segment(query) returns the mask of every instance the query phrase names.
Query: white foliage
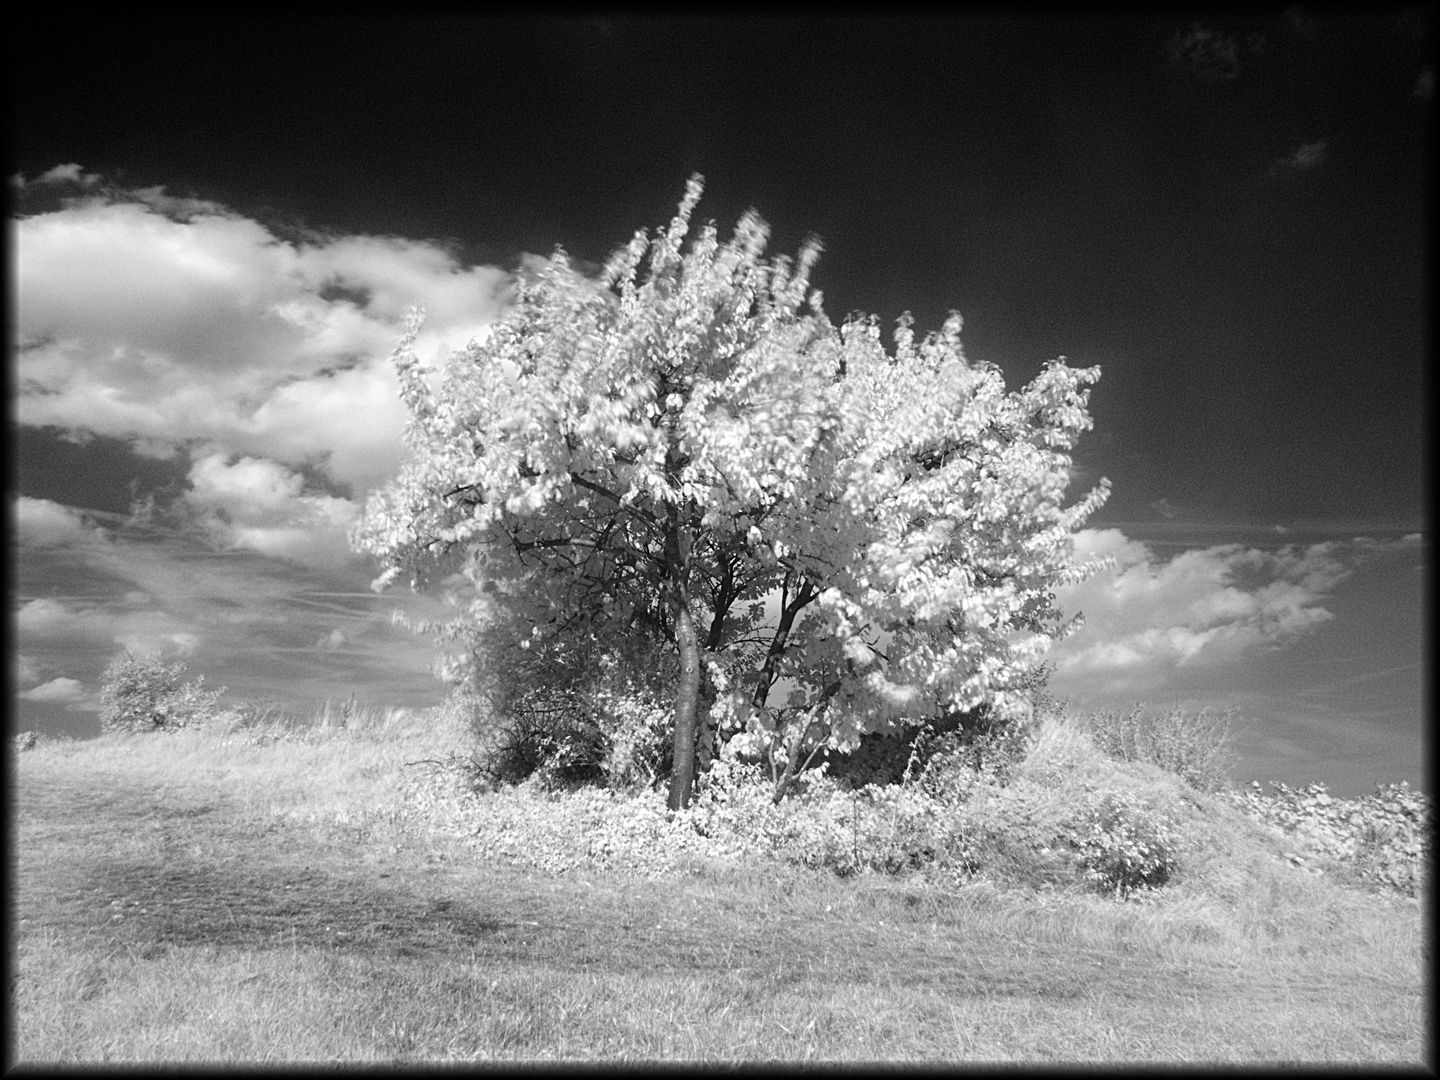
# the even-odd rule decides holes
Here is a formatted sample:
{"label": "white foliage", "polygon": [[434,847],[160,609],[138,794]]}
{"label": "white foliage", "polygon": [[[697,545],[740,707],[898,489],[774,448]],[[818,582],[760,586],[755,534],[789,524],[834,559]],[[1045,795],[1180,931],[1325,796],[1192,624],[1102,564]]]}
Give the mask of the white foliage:
{"label": "white foliage", "polygon": [[[419,586],[464,580],[456,620],[438,630],[465,646],[487,627],[544,648],[574,636],[618,640],[639,626],[669,633],[665,603],[672,535],[690,585],[690,610],[700,628],[718,697],[710,715],[724,738],[774,750],[797,723],[804,745],[852,746],[864,729],[986,703],[1017,715],[1027,708],[1019,687],[1066,625],[1052,591],[1099,568],[1072,565],[1072,535],[1109,493],[1105,482],[1073,506],[1062,506],[1075,442],[1091,425],[1086,398],[1100,371],[1053,362],[1027,387],[1007,393],[999,369],[964,357],[958,315],[918,343],[904,317],[887,354],[873,318],[832,326],[807,282],[820,245],[808,242],[796,259],[761,260],[769,229],[752,212],[723,245],[710,224],[681,252],[702,187],[696,176],[669,227],[651,241],[642,232],[612,257],[600,281],[586,280],[559,251],[539,275],[518,285],[516,305],[485,340],[453,355],[433,391],[412,349],[418,315],[394,357],[410,418],[405,438],[411,459],[394,483],[371,496],[352,541]],[[800,606],[773,673],[795,687],[783,707],[770,700],[759,671],[772,633],[762,600],[782,590]],[[465,675],[465,647],[452,656],[449,675]]]}

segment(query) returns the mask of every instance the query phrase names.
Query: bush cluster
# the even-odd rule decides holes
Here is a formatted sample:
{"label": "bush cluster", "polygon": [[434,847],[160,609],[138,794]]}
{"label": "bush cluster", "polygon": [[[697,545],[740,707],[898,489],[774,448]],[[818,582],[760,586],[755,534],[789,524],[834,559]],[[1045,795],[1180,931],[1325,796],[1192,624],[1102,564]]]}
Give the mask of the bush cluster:
{"label": "bush cluster", "polygon": [[1122,899],[1138,889],[1159,887],[1167,883],[1177,868],[1178,822],[1172,813],[1142,804],[1134,794],[1127,792],[1109,792],[1088,803],[1081,817],[1078,833],[1072,835],[1072,844],[1077,850],[1086,878],[1103,891],[1113,892]]}
{"label": "bush cluster", "polygon": [[773,786],[761,767],[722,760],[706,775],[697,798],[687,814],[694,828],[705,837],[731,839],[747,850],[813,869],[828,869],[843,877],[865,870],[893,873],[929,867],[964,864],[965,839],[952,815],[937,813],[937,806],[914,787],[895,785],[868,785],[860,788],[813,771],[778,807],[773,800]]}
{"label": "bush cluster", "polygon": [[[664,668],[637,669],[634,658],[609,654],[578,675],[549,678],[509,696],[510,714],[500,721],[475,697],[456,696],[471,731],[492,738],[482,752],[444,764],[450,793],[437,801],[435,783],[413,783],[406,799],[422,814],[466,820],[471,841],[492,854],[555,871],[588,864],[667,873],[686,857],[726,861],[757,855],[845,876],[861,872],[978,875],[1035,888],[1084,885],[1122,898],[1169,883],[1179,866],[1179,827],[1174,813],[1129,791],[1072,783],[1079,761],[1094,761],[1097,748],[1117,760],[1150,762],[1201,788],[1213,789],[1228,737],[1228,720],[1173,711],[1156,719],[1095,712],[1076,725],[1056,709],[1032,728],[987,723],[983,712],[912,731],[873,737],[857,760],[835,759],[803,774],[781,806],[762,767],[721,756],[700,780],[694,805],[676,814],[635,795],[656,783],[667,767],[670,713]],[[1254,781],[1245,790],[1224,793],[1240,810],[1293,838],[1292,862],[1316,872],[1332,872],[1356,884],[1416,895],[1431,863],[1432,801],[1402,784],[1379,786],[1373,797],[1336,800],[1318,783],[1295,790],[1277,782],[1268,797]],[[104,731],[172,731],[216,722],[219,691],[204,691],[202,679],[183,681],[186,665],[128,651],[112,660],[103,677],[101,722]],[[500,803],[477,801],[498,782],[510,784]],[[16,748],[29,750],[35,738],[21,735]],[[554,789],[584,787],[561,800]]]}
{"label": "bush cluster", "polygon": [[[653,784],[667,764],[670,710],[663,679],[636,678],[621,658],[608,658],[583,677],[553,674],[502,701],[509,711],[498,717],[476,698],[462,700],[471,730],[484,736],[482,751],[455,772],[469,840],[494,855],[554,870],[594,864],[655,872],[678,854],[724,860],[754,855],[846,876],[862,872],[939,874],[953,881],[980,875],[1027,887],[1091,887],[1122,898],[1165,883],[1177,865],[1175,825],[1168,816],[1123,794],[1057,796],[1051,778],[1017,779],[1035,729],[990,722],[984,712],[953,717],[928,727],[870,737],[858,758],[834,758],[802,774],[786,799],[776,806],[773,779],[761,765],[722,754],[698,780],[695,802],[684,812],[662,815],[645,800],[624,798]],[[538,814],[524,804],[562,786],[572,790]],[[1071,742],[1088,748],[1088,736],[1070,726]],[[558,831],[540,823],[558,815],[565,819]],[[1063,769],[1066,741],[1054,741]]]}
{"label": "bush cluster", "polygon": [[[414,813],[430,815],[487,855],[555,873],[598,866],[659,875],[693,863],[734,864],[758,857],[846,876],[867,872],[895,875],[917,873],[953,882],[980,876],[1030,888],[1092,888],[1121,898],[1165,884],[1178,861],[1173,821],[1166,814],[1119,792],[1073,801],[1030,779],[1003,780],[933,758],[921,776],[902,784],[854,786],[816,770],[806,775],[783,804],[774,804],[772,780],[761,766],[722,758],[704,777],[690,808],[670,814],[658,799],[596,786],[557,792],[537,774],[519,785],[493,786],[471,760],[456,757],[443,767],[448,795],[436,798],[433,785],[414,780],[406,798]],[[953,772],[970,778],[963,784],[939,781],[931,772]]]}
{"label": "bush cluster", "polygon": [[1323,784],[1313,783],[1297,790],[1276,782],[1267,798],[1258,782],[1253,781],[1244,789],[1228,795],[1243,812],[1288,834],[1300,849],[1289,854],[1290,861],[1316,872],[1333,872],[1367,886],[1392,889],[1413,897],[1426,879],[1432,855],[1433,803],[1404,783],[1377,786],[1376,794],[1353,801],[1331,797]]}
{"label": "bush cluster", "polygon": [[126,650],[109,663],[102,678],[100,720],[102,731],[148,732],[153,731],[173,731],[199,726],[214,720],[216,703],[225,690],[205,691],[203,675],[193,681],[181,682],[187,668],[184,663],[164,664],[159,655]]}
{"label": "bush cluster", "polygon": [[[1135,713],[1075,718],[1056,708],[1028,727],[965,723],[873,738],[858,762],[830,761],[801,775],[783,803],[775,805],[773,779],[762,765],[722,754],[697,782],[695,802],[686,810],[669,814],[658,800],[638,796],[661,775],[670,707],[659,687],[619,675],[627,669],[619,662],[597,666],[564,731],[588,733],[587,784],[561,785],[567,756],[541,732],[485,721],[478,728],[507,735],[511,756],[527,739],[536,749],[521,784],[497,772],[487,755],[451,762],[456,799],[450,812],[472,843],[491,855],[555,872],[596,865],[658,874],[693,860],[729,862],[759,857],[847,876],[862,873],[937,875],[952,882],[978,877],[1020,887],[1094,890],[1124,901],[1170,884],[1182,865],[1181,825],[1167,788],[1148,785],[1146,798],[1126,787],[1124,768],[1106,760],[1149,762],[1200,788],[1215,788],[1229,721],[1174,711],[1150,721]],[[1317,839],[1311,845],[1378,884],[1413,892],[1428,850],[1428,804],[1400,785],[1353,806],[1329,798],[1318,784],[1296,793],[1278,784],[1279,796],[1266,800],[1254,789],[1230,797],[1263,820]]]}
{"label": "bush cluster", "polygon": [[980,776],[1001,783],[1025,753],[1027,733],[1020,725],[1001,721],[983,706],[971,712],[954,712],[921,725],[908,725],[895,732],[874,732],[862,736],[859,746],[848,754],[827,753],[819,759],[829,775],[854,787],[902,784],[916,776],[928,776],[930,793],[957,779],[964,787]]}
{"label": "bush cluster", "polygon": [[603,784],[619,790],[651,786],[669,770],[671,703],[666,679],[674,663],[637,645],[640,657],[607,653],[577,657],[569,654],[528,656],[512,661],[513,677],[497,688],[464,688],[454,695],[481,747],[485,771],[494,782],[518,783],[535,776],[546,786]]}
{"label": "bush cluster", "polygon": [[[673,647],[639,633],[616,647],[601,649],[561,637],[518,650],[502,644],[498,635],[477,637],[467,679],[454,697],[480,744],[490,779],[515,784],[535,776],[550,787],[601,783],[620,791],[652,787],[667,779],[672,762],[673,687],[678,673]],[[1024,756],[1026,732],[1018,725],[1002,722],[983,706],[970,712],[955,712],[924,723],[864,735],[858,748],[846,754],[825,751],[814,764],[853,787],[902,783],[926,770],[932,759],[949,764],[957,776],[962,765],[975,775],[997,779]],[[697,760],[705,772],[723,749],[723,736],[703,726],[697,740]],[[707,674],[701,689],[702,718],[716,694]]]}

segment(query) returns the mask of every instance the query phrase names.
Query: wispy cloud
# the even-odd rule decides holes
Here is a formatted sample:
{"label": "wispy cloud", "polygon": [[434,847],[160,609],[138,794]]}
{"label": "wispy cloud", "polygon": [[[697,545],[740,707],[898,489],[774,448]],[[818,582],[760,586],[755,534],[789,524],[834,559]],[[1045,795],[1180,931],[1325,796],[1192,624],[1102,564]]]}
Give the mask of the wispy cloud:
{"label": "wispy cloud", "polygon": [[1177,669],[1232,663],[1254,654],[1284,646],[1333,617],[1324,602],[1358,566],[1381,551],[1420,540],[1331,542],[1266,550],[1233,543],[1184,551],[1165,560],[1149,546],[1114,529],[1085,530],[1077,535],[1076,554],[1083,558],[1110,556],[1116,561],[1113,569],[1058,593],[1065,611],[1083,613],[1086,626],[1052,650],[1057,691],[1083,699],[1137,700],[1167,682]]}
{"label": "wispy cloud", "polygon": [[1177,518],[1181,514],[1181,510],[1175,506],[1165,498],[1159,498],[1148,505],[1158,515],[1167,521],[1171,521]]}
{"label": "wispy cloud", "polygon": [[1326,160],[1330,141],[1324,137],[1310,142],[1301,143],[1287,154],[1276,159],[1271,165],[1271,176],[1282,172],[1307,172],[1320,167]]}
{"label": "wispy cloud", "polygon": [[1182,70],[1204,79],[1222,81],[1236,79],[1240,70],[1240,47],[1233,38],[1217,30],[1211,29],[1195,21],[1187,28],[1176,33],[1169,41],[1168,49],[1172,62]]}
{"label": "wispy cloud", "polygon": [[201,639],[182,620],[169,612],[144,606],[149,598],[137,596],[76,603],[45,597],[35,598],[21,604],[14,614],[17,636],[24,645],[33,650],[45,645],[78,651],[101,650],[108,652],[120,648],[185,657],[194,654]]}
{"label": "wispy cloud", "polygon": [[[431,642],[392,625],[393,610],[431,621],[449,614],[442,601],[401,592],[378,597],[365,587],[374,570],[350,558],[327,566],[322,559],[299,558],[289,544],[320,545],[325,531],[285,536],[284,527],[264,524],[266,466],[248,484],[222,473],[213,496],[250,524],[219,523],[216,529],[256,529],[257,536],[215,537],[206,521],[168,515],[154,522],[111,514],[96,522],[47,500],[17,500],[17,602],[12,615],[17,647],[16,677],[22,693],[58,677],[95,685],[108,660],[123,647],[183,660],[213,683],[229,685],[240,698],[279,697],[291,702],[317,701],[345,686],[367,686],[399,702],[431,699],[440,692],[428,673],[434,655]],[[253,549],[269,543],[284,549],[272,556]],[[226,492],[224,481],[231,480],[239,490]]]}

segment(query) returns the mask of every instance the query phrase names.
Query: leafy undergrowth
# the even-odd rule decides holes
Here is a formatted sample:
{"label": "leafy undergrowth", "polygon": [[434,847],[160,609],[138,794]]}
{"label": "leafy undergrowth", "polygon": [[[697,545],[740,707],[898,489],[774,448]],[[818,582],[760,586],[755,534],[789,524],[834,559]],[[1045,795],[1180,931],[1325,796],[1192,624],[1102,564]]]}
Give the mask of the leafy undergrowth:
{"label": "leafy undergrowth", "polygon": [[443,716],[369,714],[310,729],[240,726],[40,744],[17,757],[14,1060],[638,1060],[1374,1061],[1419,1063],[1426,1055],[1422,925],[1415,901],[1356,889],[1290,864],[1284,835],[1151,765],[1110,760],[1073,724],[1044,729],[1003,784],[983,773],[938,770],[907,788],[851,790],[817,777],[778,809],[763,778],[736,767],[712,775],[692,810],[669,816],[660,791],[548,790],[538,782],[487,790]]}
{"label": "leafy undergrowth", "polygon": [[869,872],[917,876],[942,885],[985,879],[1003,887],[1100,892],[1120,899],[1143,900],[1156,889],[1174,885],[1212,856],[1220,835],[1237,827],[1237,813],[1279,829],[1286,860],[1340,883],[1416,897],[1429,860],[1429,801],[1399,786],[1350,804],[1308,789],[1304,797],[1264,800],[1253,792],[1198,793],[1173,773],[1142,762],[1117,761],[1099,751],[1083,726],[1059,717],[1044,727],[1006,778],[938,763],[914,784],[852,787],[812,774],[780,807],[771,803],[772,786],[759,768],[721,762],[703,779],[694,805],[682,812],[668,812],[658,791],[621,792],[594,786],[555,788],[537,776],[516,786],[487,783],[471,758],[454,753],[406,781],[404,805],[484,856],[553,873],[585,868],[621,870],[657,877],[697,865],[736,866],[757,858],[848,876]]}
{"label": "leafy undergrowth", "polygon": [[1393,890],[1413,898],[1428,879],[1433,849],[1433,804],[1424,794],[1411,791],[1406,783],[1378,785],[1375,795],[1349,801],[1330,796],[1323,784],[1313,783],[1297,790],[1272,782],[1273,795],[1265,796],[1258,782],[1252,782],[1245,790],[1226,793],[1247,815],[1277,828],[1293,842],[1293,850],[1286,851],[1286,859],[1317,874],[1330,874],[1364,887]]}

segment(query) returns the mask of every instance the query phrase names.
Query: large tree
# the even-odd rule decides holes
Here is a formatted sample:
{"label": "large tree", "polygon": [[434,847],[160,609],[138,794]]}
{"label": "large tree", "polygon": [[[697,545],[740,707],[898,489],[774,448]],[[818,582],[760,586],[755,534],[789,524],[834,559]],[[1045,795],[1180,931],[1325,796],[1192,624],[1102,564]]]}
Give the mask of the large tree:
{"label": "large tree", "polygon": [[[696,176],[669,227],[650,240],[643,231],[612,257],[599,281],[586,278],[559,251],[539,274],[518,283],[514,304],[487,338],[450,357],[435,386],[411,350],[417,319],[395,355],[403,396],[412,416],[406,435],[411,458],[394,483],[372,494],[352,538],[388,566],[377,586],[407,571],[415,588],[446,579],[468,595],[446,633],[472,643],[481,632],[525,650],[580,656],[634,634],[652,634],[673,646],[678,663],[669,805],[678,809],[691,799],[698,730],[770,758],[779,800],[808,751],[852,748],[864,731],[985,704],[1007,716],[1025,708],[1022,686],[1064,624],[1050,590],[1093,569],[1071,565],[1071,533],[1105,498],[1104,484],[1069,509],[1062,507],[1073,443],[1089,425],[1086,388],[1100,372],[1053,363],[1025,389],[1009,394],[996,367],[969,363],[960,349],[958,315],[917,345],[903,318],[893,356],[884,351],[874,319],[853,318],[837,331],[807,281],[820,245],[809,241],[795,260],[762,258],[769,230],[752,211],[723,245],[710,224],[681,252],[703,184]],[[700,689],[706,667],[716,694],[713,709],[704,709]],[[455,678],[476,651],[453,653]],[[782,680],[791,687],[783,703],[772,700]]]}

